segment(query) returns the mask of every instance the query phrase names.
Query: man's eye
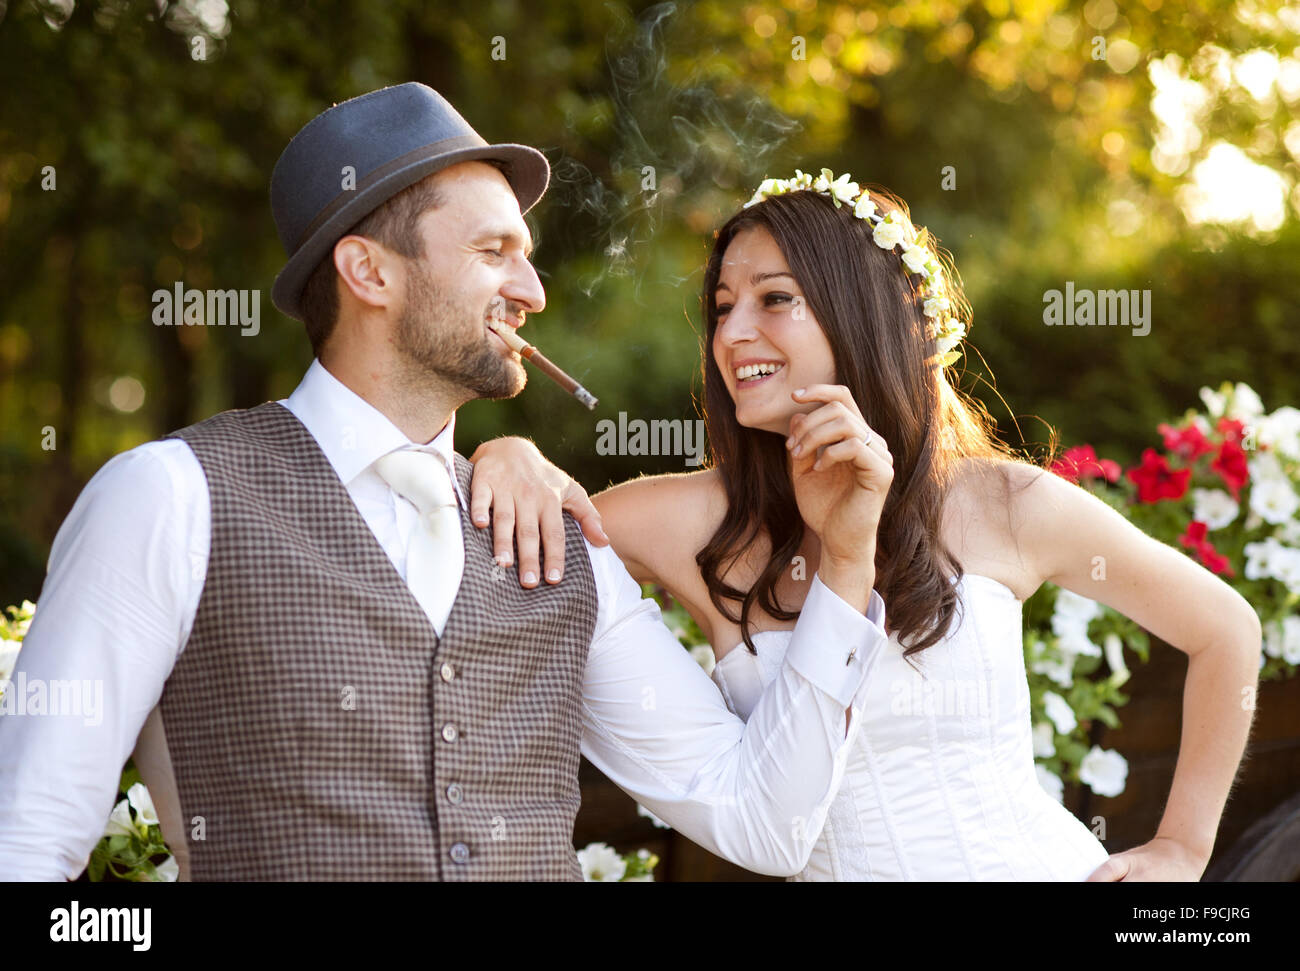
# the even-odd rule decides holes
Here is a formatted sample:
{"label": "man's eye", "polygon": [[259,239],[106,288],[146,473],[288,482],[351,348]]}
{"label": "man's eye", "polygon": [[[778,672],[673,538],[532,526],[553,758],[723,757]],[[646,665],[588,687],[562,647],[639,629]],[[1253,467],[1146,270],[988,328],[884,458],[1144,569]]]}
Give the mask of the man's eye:
{"label": "man's eye", "polygon": [[505,254],[503,249],[484,249],[480,252],[503,259]]}

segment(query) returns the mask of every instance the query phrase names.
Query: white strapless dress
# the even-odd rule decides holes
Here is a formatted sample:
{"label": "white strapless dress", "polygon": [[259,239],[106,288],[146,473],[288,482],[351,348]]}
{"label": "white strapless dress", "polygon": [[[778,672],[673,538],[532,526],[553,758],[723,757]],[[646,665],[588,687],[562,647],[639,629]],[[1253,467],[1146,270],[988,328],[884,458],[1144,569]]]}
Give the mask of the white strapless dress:
{"label": "white strapless dress", "polygon": [[[891,636],[869,677],[866,700],[842,781],[806,867],[792,881],[1082,881],[1107,859],[1107,851],[1094,835],[1037,782],[1032,747],[1030,705],[1023,651],[1021,603],[1007,586],[982,575],[965,574],[959,582],[962,605],[947,638],[911,658],[921,673],[905,660],[897,637]],[[716,664],[712,675],[732,711],[745,720],[779,671],[791,636],[789,631],[768,631],[755,635],[756,657],[741,644]]]}

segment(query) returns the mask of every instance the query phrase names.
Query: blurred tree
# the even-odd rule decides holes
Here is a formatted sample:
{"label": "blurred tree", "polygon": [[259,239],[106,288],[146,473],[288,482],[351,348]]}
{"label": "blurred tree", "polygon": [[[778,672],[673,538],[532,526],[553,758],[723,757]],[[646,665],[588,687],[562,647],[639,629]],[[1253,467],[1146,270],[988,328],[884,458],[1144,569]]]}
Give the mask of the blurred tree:
{"label": "blurred tree", "polygon": [[[642,471],[683,470],[682,457],[598,456],[595,446],[600,418],[691,419],[699,383],[698,286],[710,235],[764,177],[827,166],[894,189],[954,253],[976,311],[966,379],[1017,442],[1011,415],[1036,415],[1129,461],[1159,420],[1181,412],[1201,385],[1246,378],[1272,407],[1297,398],[1296,160],[1300,152],[1300,13],[1279,3],[1144,3],[923,0],[896,2],[613,4],[598,0],[527,6],[518,0],[465,4],[312,2],[270,8],[244,0],[109,0],[98,2],[15,0],[0,9],[0,404],[0,603],[37,597],[48,543],[83,484],[110,455],[217,411],[288,395],[311,358],[299,325],[273,311],[268,286],[284,260],[266,202],[270,170],[290,136],[324,106],[389,83],[419,79],[443,91],[487,138],[536,144],[550,157],[555,175],[549,196],[531,216],[551,308],[528,325],[537,343],[602,399],[592,416],[540,377],[515,401],[471,403],[457,421],[460,451],[501,432],[527,433],[593,490]],[[264,320],[256,338],[227,329],[153,326],[150,293],[174,285],[260,290]],[[1151,289],[1151,333],[1043,326],[1043,295],[1072,279],[1077,287]],[[1021,423],[1030,439],[1045,437],[1042,424]]]}

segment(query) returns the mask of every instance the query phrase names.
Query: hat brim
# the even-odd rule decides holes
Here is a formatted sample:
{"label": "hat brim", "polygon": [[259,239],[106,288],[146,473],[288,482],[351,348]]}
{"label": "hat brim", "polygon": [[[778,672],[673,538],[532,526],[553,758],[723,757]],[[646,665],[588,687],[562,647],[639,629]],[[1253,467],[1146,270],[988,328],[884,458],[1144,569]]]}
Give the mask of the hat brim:
{"label": "hat brim", "polygon": [[300,300],[303,287],[320,262],[353,226],[395,195],[427,176],[461,162],[477,160],[501,162],[505,176],[518,200],[521,212],[527,212],[543,196],[549,181],[549,164],[544,156],[534,148],[515,144],[497,144],[472,147],[440,153],[437,145],[429,146],[430,156],[413,161],[365,188],[312,232],[287,262],[275,279],[271,292],[272,302],[282,313],[302,321]]}

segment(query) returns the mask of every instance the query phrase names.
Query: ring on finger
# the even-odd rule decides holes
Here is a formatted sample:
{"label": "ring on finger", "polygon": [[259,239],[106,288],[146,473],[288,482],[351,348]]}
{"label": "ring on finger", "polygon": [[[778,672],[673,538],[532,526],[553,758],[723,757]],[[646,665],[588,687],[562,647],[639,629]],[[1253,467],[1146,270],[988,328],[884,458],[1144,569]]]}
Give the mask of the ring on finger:
{"label": "ring on finger", "polygon": [[868,445],[869,446],[874,437],[874,430],[869,428],[866,436],[863,441],[864,445]]}

